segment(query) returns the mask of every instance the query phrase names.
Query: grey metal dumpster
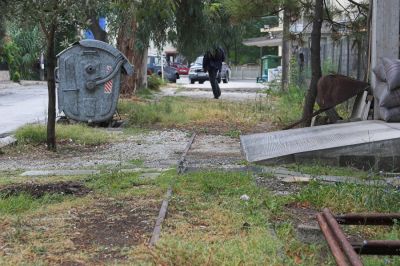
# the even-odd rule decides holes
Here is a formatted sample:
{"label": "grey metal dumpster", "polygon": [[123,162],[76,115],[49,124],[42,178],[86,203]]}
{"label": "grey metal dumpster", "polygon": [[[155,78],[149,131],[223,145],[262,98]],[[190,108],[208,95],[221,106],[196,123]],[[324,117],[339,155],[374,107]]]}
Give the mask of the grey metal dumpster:
{"label": "grey metal dumpster", "polygon": [[133,68],[123,54],[115,48],[106,43],[95,40],[84,40],[74,44],[57,55],[58,63],[56,70],[56,80],[58,83],[58,103],[59,111],[64,113],[68,118],[79,121],[96,123],[101,122],[110,121],[115,113],[120,91],[121,72],[128,75],[133,75]]}

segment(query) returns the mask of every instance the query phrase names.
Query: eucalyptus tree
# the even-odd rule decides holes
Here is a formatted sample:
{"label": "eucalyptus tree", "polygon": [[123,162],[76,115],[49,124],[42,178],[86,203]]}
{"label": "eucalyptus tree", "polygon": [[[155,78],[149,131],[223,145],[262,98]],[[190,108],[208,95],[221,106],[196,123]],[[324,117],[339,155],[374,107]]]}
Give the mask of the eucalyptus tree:
{"label": "eucalyptus tree", "polygon": [[144,1],[138,0],[133,1],[129,0],[119,0],[113,2],[112,9],[112,16],[110,16],[111,26],[117,33],[117,47],[128,59],[134,65],[135,71],[133,77],[123,77],[121,92],[126,94],[130,94],[142,88],[146,87],[147,81],[146,77],[147,71],[147,58],[149,45],[151,39],[160,50],[170,37],[174,29],[174,24],[175,0],[148,0]]}
{"label": "eucalyptus tree", "polygon": [[6,34],[6,16],[7,10],[8,0],[0,0],[0,39],[0,55],[2,54],[3,42],[3,40]]}

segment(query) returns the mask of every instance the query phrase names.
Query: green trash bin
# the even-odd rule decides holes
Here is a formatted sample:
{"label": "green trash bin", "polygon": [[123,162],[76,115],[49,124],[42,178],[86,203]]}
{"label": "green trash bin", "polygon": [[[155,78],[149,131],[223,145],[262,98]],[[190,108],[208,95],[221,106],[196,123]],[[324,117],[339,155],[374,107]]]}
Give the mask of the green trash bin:
{"label": "green trash bin", "polygon": [[268,69],[275,68],[279,66],[281,66],[281,56],[273,55],[267,55],[262,57],[261,58],[261,76],[256,80],[259,82],[267,82],[268,80]]}

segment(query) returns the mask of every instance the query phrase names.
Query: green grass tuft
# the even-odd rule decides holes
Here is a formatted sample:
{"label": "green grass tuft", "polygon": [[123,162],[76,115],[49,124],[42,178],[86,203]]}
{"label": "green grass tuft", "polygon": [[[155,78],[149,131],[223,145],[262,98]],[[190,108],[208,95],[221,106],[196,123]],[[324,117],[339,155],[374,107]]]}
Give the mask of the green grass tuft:
{"label": "green grass tuft", "polygon": [[90,188],[109,195],[118,195],[127,192],[131,189],[138,186],[151,184],[155,182],[152,180],[148,180],[139,178],[139,173],[127,173],[114,172],[106,174],[98,175],[92,177],[86,181],[86,185]]}
{"label": "green grass tuft", "polygon": [[312,182],[296,196],[296,200],[302,202],[309,202],[314,208],[331,208],[333,212],[400,212],[400,194],[397,189],[390,187],[367,186],[356,184],[345,184],[327,185],[315,181]]}
{"label": "green grass tuft", "polygon": [[62,202],[66,197],[62,195],[56,194],[47,194],[39,198],[35,198],[30,195],[25,193],[20,194],[15,196],[6,197],[0,196],[0,214],[19,214],[28,211],[32,210],[37,209],[45,205]]}
{"label": "green grass tuft", "polygon": [[[56,125],[56,137],[57,141],[71,141],[77,144],[90,145],[98,145],[107,143],[114,138],[108,133],[98,129],[89,127],[85,125],[79,124],[74,125]],[[31,124],[20,128],[17,130],[15,136],[18,142],[24,144],[40,144],[46,142],[47,130],[45,125]]]}
{"label": "green grass tuft", "polygon": [[293,164],[285,165],[285,167],[291,170],[299,172],[316,176],[326,175],[333,176],[340,176],[355,177],[367,179],[368,178],[375,177],[373,172],[369,172],[361,170],[351,167],[342,167],[336,166],[324,165],[317,161],[311,164],[306,163],[298,164]]}

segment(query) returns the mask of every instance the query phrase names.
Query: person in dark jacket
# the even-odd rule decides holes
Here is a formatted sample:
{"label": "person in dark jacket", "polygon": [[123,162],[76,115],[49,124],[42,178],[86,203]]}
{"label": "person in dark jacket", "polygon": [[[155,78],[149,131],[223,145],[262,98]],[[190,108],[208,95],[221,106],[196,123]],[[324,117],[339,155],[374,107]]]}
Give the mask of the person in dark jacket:
{"label": "person in dark jacket", "polygon": [[220,97],[221,93],[217,80],[218,72],[221,72],[222,68],[222,63],[225,59],[225,55],[223,49],[219,47],[215,46],[213,49],[206,52],[203,58],[203,68],[205,72],[208,72],[210,81],[215,99],[217,99]]}

